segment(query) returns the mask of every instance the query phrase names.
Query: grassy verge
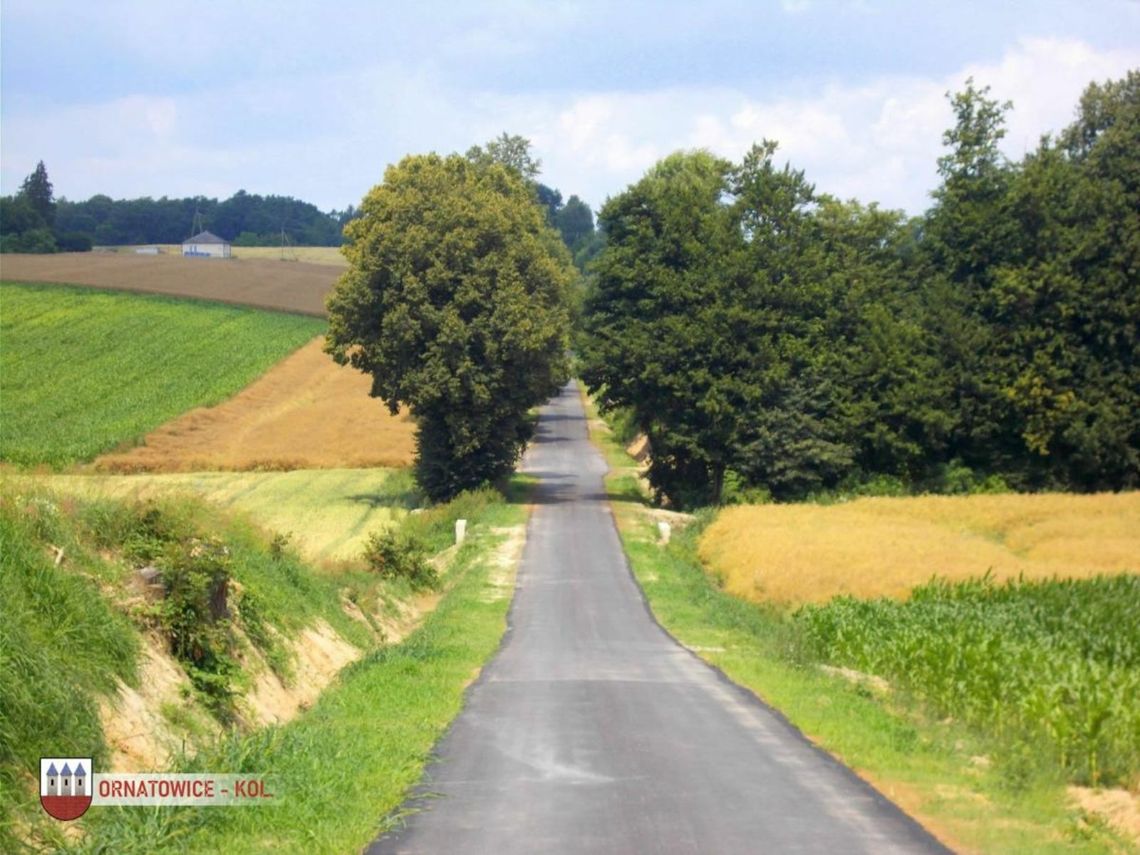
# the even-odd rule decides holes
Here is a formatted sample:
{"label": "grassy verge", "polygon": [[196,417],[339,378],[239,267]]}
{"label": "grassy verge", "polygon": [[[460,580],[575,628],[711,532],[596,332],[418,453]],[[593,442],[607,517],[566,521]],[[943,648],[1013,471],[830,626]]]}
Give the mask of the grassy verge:
{"label": "grassy verge", "polygon": [[287,725],[229,739],[184,765],[187,769],[268,774],[281,800],[275,806],[226,810],[154,809],[105,809],[89,814],[86,837],[71,848],[77,852],[357,852],[390,824],[409,789],[418,781],[431,749],[460,708],[465,690],[500,642],[510,601],[493,554],[505,537],[501,527],[522,525],[526,511],[521,505],[509,505],[485,492],[461,499],[457,505],[419,514],[417,535],[430,543],[442,543],[455,516],[467,515],[470,525],[468,541],[458,550],[449,573],[447,594],[421,627],[399,645],[380,648],[345,670],[311,710]]}
{"label": "grassy verge", "polygon": [[[45,496],[9,497],[0,497],[0,851],[17,851],[17,829],[32,828],[42,813],[35,794],[40,756],[93,756],[98,764],[107,758],[95,700],[96,694],[113,690],[117,681],[137,682],[138,640],[127,619],[101,597],[94,565],[99,562],[86,554],[66,568],[57,566],[45,543],[70,546],[58,505]],[[72,571],[77,563],[82,572]]]}
{"label": "grassy verge", "polygon": [[667,549],[658,545],[656,528],[644,509],[630,459],[595,415],[591,420],[591,433],[613,468],[607,484],[629,562],[658,620],[677,639],[782,712],[811,739],[842,760],[956,850],[981,852],[1092,853],[1128,851],[1128,844],[1095,816],[1070,806],[1061,778],[1032,764],[999,762],[999,743],[955,720],[934,718],[915,699],[877,687],[876,683],[827,674],[808,658],[797,628],[786,613],[742,600],[723,592],[698,561],[697,544],[704,517],[674,537]]}
{"label": "grassy verge", "polygon": [[214,405],[235,393],[279,360],[324,330],[323,320],[200,302],[58,286],[3,283],[0,289],[0,338],[0,366],[4,387],[0,405],[0,460],[21,465],[46,464],[57,467],[88,459],[123,444],[134,443],[149,430],[194,407]]}
{"label": "grassy verge", "polygon": [[[412,594],[404,580],[385,582],[358,566],[333,574],[314,573],[290,548],[245,520],[183,496],[139,502],[73,496],[48,490],[29,477],[21,476],[0,483],[0,852],[18,851],[23,844],[52,850],[63,842],[61,825],[46,819],[35,795],[40,756],[92,756],[104,769],[110,754],[99,713],[100,698],[114,695],[120,682],[138,687],[144,634],[160,642],[189,679],[168,720],[181,716],[187,726],[175,730],[194,742],[197,710],[228,728],[240,727],[245,695],[255,676],[247,668],[253,648],[287,685],[292,677],[293,655],[287,642],[305,628],[322,622],[362,651],[375,645],[377,632],[347,614],[342,604],[347,595],[367,614],[382,614],[393,601],[406,601]],[[147,596],[137,569],[147,565],[157,568],[161,597]],[[210,613],[213,603],[224,602],[223,613]]]}

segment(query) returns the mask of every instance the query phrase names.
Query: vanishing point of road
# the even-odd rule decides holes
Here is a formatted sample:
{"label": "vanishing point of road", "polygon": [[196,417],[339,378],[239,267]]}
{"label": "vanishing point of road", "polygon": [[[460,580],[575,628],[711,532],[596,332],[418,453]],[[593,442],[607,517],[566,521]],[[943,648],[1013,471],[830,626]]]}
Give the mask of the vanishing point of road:
{"label": "vanishing point of road", "polygon": [[569,384],[542,411],[536,438],[523,466],[539,480],[507,632],[500,650],[469,691],[464,709],[438,745],[403,826],[373,843],[367,853],[700,853],[945,853],[946,849],[874,789],[813,745],[769,708],[677,644],[653,619],[626,563],[603,488],[604,460],[587,438],[585,417],[576,385]]}

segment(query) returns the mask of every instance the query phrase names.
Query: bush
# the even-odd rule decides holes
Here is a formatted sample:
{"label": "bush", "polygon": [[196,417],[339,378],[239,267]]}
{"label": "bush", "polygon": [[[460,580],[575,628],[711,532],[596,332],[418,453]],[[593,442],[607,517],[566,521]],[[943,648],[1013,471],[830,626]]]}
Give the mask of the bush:
{"label": "bush", "polygon": [[955,495],[992,494],[1011,492],[1007,482],[998,474],[981,475],[966,465],[959,459],[954,459],[939,467],[930,481],[922,486],[932,492]]}
{"label": "bush", "polygon": [[55,234],[55,240],[59,250],[63,252],[88,252],[92,250],[93,242],[91,235],[81,232],[72,231]]}
{"label": "bush", "polygon": [[172,653],[185,664],[194,686],[207,697],[215,711],[226,717],[235,690],[231,682],[239,667],[230,655],[232,643],[227,599],[230,581],[230,549],[217,538],[192,538],[187,542],[170,543],[159,560],[165,596],[157,612],[161,626],[168,638]]}
{"label": "bush", "polygon": [[366,543],[363,554],[364,559],[370,569],[386,579],[406,579],[414,590],[437,588],[440,581],[437,572],[428,561],[426,548],[422,542],[411,534],[389,529],[371,534]]}
{"label": "bush", "polygon": [[639,436],[641,432],[636,420],[636,415],[631,407],[616,407],[604,417],[610,426],[614,436],[623,446],[627,446]]}
{"label": "bush", "polygon": [[4,235],[0,242],[0,252],[11,253],[29,253],[42,254],[55,253],[58,248],[54,237],[48,228],[35,228],[19,234]]}
{"label": "bush", "polygon": [[760,486],[750,486],[742,476],[734,470],[729,469],[725,472],[721,498],[721,503],[725,505],[757,505],[770,503],[772,499],[771,493],[767,488]]}

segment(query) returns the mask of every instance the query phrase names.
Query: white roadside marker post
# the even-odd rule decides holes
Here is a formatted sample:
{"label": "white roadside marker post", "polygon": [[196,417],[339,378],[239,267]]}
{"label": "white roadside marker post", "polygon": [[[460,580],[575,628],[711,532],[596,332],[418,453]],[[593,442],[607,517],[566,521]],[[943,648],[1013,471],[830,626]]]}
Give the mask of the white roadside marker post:
{"label": "white roadside marker post", "polygon": [[465,541],[467,521],[466,519],[458,519],[455,524],[455,539],[456,545],[460,545]]}

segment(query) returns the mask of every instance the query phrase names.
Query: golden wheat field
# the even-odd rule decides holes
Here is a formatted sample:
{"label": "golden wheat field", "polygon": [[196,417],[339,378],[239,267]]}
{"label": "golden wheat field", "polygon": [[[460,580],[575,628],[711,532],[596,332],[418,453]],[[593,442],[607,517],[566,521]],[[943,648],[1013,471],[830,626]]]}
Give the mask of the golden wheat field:
{"label": "golden wheat field", "polygon": [[1059,494],[951,496],[900,498],[865,498],[838,505],[780,505],[742,506],[725,509],[700,537],[699,553],[706,565],[723,579],[727,591],[745,598],[787,604],[825,601],[836,595],[906,597],[910,590],[936,576],[953,580],[982,576],[989,571],[997,581],[1012,578],[1085,577],[1103,573],[1140,572],[1140,491],[1120,494],[1075,495]]}
{"label": "golden wheat field", "polygon": [[349,367],[338,366],[322,349],[323,336],[302,347],[233,397],[216,406],[192,410],[149,433],[140,446],[96,458],[95,469],[106,472],[184,472],[204,470],[275,470],[409,466],[414,454],[414,423],[405,413],[393,417],[382,402],[369,396],[371,378]]}

